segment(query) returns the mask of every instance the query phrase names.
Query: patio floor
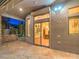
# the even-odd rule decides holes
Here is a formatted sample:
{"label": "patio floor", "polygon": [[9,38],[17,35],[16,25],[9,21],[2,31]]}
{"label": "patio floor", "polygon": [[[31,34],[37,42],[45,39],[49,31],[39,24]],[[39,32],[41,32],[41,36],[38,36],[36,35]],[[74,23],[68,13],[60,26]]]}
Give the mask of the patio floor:
{"label": "patio floor", "polygon": [[24,42],[18,41],[13,41],[15,42],[11,42],[3,44],[0,48],[0,59],[79,59],[79,55],[66,52],[55,50],[43,47],[35,46]]}

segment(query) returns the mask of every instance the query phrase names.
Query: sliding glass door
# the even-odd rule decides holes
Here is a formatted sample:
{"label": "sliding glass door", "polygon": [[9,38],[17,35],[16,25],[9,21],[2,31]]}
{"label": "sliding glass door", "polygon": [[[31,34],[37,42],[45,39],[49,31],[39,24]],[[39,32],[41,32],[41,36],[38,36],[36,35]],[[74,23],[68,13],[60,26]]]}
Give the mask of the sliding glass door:
{"label": "sliding glass door", "polygon": [[42,44],[40,43],[41,39],[40,41],[41,34],[40,36],[41,32],[40,23],[38,23],[34,25],[34,37],[35,41],[34,39],[35,42],[34,43],[38,45]]}
{"label": "sliding glass door", "polygon": [[34,42],[36,45],[49,46],[49,22],[42,22],[40,23],[35,23],[34,28]]}
{"label": "sliding glass door", "polygon": [[49,46],[49,22],[45,22],[41,23],[42,27],[41,33],[42,37],[41,35],[41,42],[43,43],[40,43],[44,46]]}

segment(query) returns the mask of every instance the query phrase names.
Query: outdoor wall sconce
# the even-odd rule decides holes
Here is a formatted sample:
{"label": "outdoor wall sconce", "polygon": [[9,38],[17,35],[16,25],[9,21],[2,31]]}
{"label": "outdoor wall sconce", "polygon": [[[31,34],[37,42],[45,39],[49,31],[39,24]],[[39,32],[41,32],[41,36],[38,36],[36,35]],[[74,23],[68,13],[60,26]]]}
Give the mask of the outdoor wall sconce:
{"label": "outdoor wall sconce", "polygon": [[55,5],[53,8],[54,13],[55,12],[59,12],[63,9],[63,5]]}

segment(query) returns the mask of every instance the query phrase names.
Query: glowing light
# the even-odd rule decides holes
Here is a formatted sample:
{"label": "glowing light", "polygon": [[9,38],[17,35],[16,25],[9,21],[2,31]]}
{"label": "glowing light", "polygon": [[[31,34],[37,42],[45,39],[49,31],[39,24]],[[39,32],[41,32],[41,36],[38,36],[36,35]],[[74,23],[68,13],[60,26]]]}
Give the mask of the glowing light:
{"label": "glowing light", "polygon": [[58,9],[57,6],[54,10],[55,11],[59,10]]}
{"label": "glowing light", "polygon": [[58,10],[61,10],[62,8],[62,6],[60,6],[59,5]]}
{"label": "glowing light", "polygon": [[21,8],[18,10],[23,11],[23,9]]}
{"label": "glowing light", "polygon": [[44,19],[51,17],[48,15],[50,14],[47,14],[43,15],[37,16],[36,15],[35,20]]}
{"label": "glowing light", "polygon": [[63,6],[59,5],[61,6],[55,6],[54,9],[55,12],[60,11],[62,10]]}

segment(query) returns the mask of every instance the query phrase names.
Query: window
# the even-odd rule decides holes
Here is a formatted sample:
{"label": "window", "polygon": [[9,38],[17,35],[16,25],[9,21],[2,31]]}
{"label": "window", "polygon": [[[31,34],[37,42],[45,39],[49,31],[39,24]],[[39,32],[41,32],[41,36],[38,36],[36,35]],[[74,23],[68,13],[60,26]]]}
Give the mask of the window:
{"label": "window", "polygon": [[75,33],[79,33],[79,18],[72,17],[74,18],[70,18],[69,21],[69,33],[71,34]]}
{"label": "window", "polygon": [[[76,8],[72,8],[68,10],[69,14],[69,34],[72,34],[79,33],[79,7],[74,7]],[[73,16],[70,15],[75,15]]]}
{"label": "window", "polygon": [[79,7],[76,7],[69,9],[69,15],[74,15],[79,14]]}

